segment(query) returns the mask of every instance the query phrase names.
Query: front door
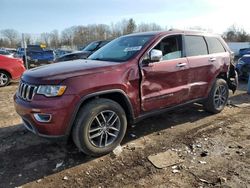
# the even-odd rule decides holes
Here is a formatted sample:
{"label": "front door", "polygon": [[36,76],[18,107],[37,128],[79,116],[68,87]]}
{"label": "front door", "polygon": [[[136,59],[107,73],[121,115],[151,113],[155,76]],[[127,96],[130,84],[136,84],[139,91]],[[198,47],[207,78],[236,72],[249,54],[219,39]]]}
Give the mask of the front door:
{"label": "front door", "polygon": [[163,51],[163,57],[161,61],[147,64],[141,64],[141,71],[142,75],[141,86],[141,100],[142,110],[145,112],[161,108],[164,108],[173,106],[187,100],[189,90],[188,85],[188,75],[189,67],[187,59],[183,57],[182,36],[177,34],[176,36],[169,36],[162,39],[153,49],[157,49]]}

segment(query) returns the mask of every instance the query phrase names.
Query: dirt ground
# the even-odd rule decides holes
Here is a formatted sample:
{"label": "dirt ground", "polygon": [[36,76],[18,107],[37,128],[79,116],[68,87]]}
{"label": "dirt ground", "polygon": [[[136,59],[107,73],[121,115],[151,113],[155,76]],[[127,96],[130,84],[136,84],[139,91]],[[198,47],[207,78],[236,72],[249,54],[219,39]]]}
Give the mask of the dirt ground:
{"label": "dirt ground", "polygon": [[[130,127],[122,144],[122,152],[118,155],[111,154],[98,158],[91,158],[79,152],[71,142],[53,141],[40,138],[25,130],[20,119],[14,110],[12,98],[17,88],[17,83],[4,88],[0,88],[0,188],[17,187],[132,187],[221,187],[250,188],[250,95],[246,94],[246,83],[242,83],[235,95],[231,95],[228,105],[222,113],[214,115],[205,112],[200,105],[194,104],[181,109],[150,118]],[[158,169],[148,160],[148,156],[167,151],[175,152],[182,162],[165,168]],[[166,158],[159,162],[166,162],[171,159]]]}

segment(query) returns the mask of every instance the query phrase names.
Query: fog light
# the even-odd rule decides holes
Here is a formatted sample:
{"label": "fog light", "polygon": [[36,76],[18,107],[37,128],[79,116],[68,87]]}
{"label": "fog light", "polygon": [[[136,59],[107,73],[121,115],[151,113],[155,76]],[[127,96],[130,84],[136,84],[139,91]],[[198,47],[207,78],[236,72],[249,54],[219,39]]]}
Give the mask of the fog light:
{"label": "fog light", "polygon": [[51,121],[52,117],[52,115],[50,114],[38,113],[34,113],[34,118],[39,122],[46,123]]}

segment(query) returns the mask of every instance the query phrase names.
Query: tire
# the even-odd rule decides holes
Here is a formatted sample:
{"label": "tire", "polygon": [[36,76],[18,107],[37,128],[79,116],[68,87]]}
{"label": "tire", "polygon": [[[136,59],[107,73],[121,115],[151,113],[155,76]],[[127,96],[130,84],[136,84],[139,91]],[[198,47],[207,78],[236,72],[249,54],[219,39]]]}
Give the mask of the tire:
{"label": "tire", "polygon": [[3,71],[0,71],[0,87],[2,87],[7,86],[10,82],[10,76],[7,72]]}
{"label": "tire", "polygon": [[127,124],[126,114],[121,106],[117,102],[107,99],[103,99],[95,99],[91,101],[86,104],[80,109],[76,118],[72,133],[73,140],[78,149],[84,153],[91,156],[100,156],[106,154],[110,152],[120,144],[126,132]]}
{"label": "tire", "polygon": [[204,104],[204,107],[206,111],[213,113],[217,113],[221,112],[224,108],[226,106],[229,94],[229,91],[228,86],[225,80],[223,79],[216,79],[216,80],[211,90],[207,99]]}

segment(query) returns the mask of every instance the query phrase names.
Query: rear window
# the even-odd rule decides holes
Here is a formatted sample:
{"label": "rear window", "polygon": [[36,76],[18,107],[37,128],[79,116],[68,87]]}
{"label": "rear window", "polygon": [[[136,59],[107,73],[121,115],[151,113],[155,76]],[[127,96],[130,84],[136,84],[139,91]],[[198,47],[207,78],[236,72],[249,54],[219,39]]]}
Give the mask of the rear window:
{"label": "rear window", "polygon": [[208,49],[210,54],[213,53],[218,53],[225,52],[225,50],[221,43],[217,38],[213,37],[205,37],[206,40],[208,45]]}
{"label": "rear window", "polygon": [[185,40],[186,54],[187,56],[191,56],[204,55],[208,54],[207,46],[205,41],[203,37],[201,36],[185,36]]}

